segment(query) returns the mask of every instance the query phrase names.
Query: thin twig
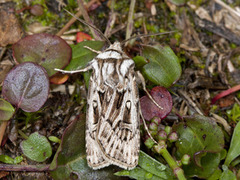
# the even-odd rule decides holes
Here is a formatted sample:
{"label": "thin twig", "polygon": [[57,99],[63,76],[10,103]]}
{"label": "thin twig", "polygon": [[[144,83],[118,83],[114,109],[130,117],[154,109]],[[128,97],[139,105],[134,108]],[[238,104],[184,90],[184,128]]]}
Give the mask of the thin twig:
{"label": "thin twig", "polygon": [[74,16],[75,16],[74,18],[73,16],[68,23],[55,35],[60,36],[74,23],[77,19],[75,17],[79,17],[82,15],[82,14],[80,9]]}
{"label": "thin twig", "polygon": [[3,47],[0,54],[0,62],[2,58],[7,49],[6,47]]}
{"label": "thin twig", "polygon": [[196,111],[198,113],[201,115],[203,115],[202,111],[197,107],[196,103],[194,103],[192,99],[182,90],[178,90],[178,91],[187,101]]}
{"label": "thin twig", "polygon": [[[72,17],[68,23],[55,35],[60,36],[73,24],[77,19],[75,18],[76,16],[78,18],[82,15],[82,13],[81,9],[74,15],[75,17],[73,17]],[[86,8],[88,8],[94,3],[96,3],[94,2],[98,0],[93,0],[95,1],[90,1],[86,6]]]}
{"label": "thin twig", "polygon": [[4,164],[0,164],[0,171],[22,171],[35,172],[39,172],[48,171],[50,166],[51,165],[14,165]]}
{"label": "thin twig", "polygon": [[108,36],[108,37],[112,37],[110,36],[125,28],[126,26],[126,24],[121,24],[119,25],[118,25],[114,28],[112,30]]}
{"label": "thin twig", "polygon": [[223,2],[224,1],[219,0],[215,0],[216,4],[217,3],[226,9],[233,15],[237,16],[239,18],[240,17],[240,13],[236,11],[232,8]]}
{"label": "thin twig", "polygon": [[231,133],[231,127],[227,122],[225,119],[218,115],[213,113],[210,114],[214,117],[211,119],[213,119],[217,122],[223,125],[224,128],[226,132],[230,135]]}
{"label": "thin twig", "polygon": [[[84,19],[88,24],[93,25],[93,24],[84,6],[84,4],[82,0],[78,0],[78,5],[80,9],[80,11],[81,11],[84,18]],[[102,39],[99,33],[95,30],[94,29],[90,29],[94,38],[94,39],[98,40],[102,40]]]}
{"label": "thin twig", "polygon": [[116,13],[114,13],[114,10],[115,0],[112,0],[111,3],[111,12],[110,12],[108,21],[106,29],[104,34],[106,37],[110,37],[109,35],[112,30],[116,20]]}
{"label": "thin twig", "polygon": [[3,121],[0,126],[0,144],[1,146],[2,140],[5,132],[6,126],[7,128],[8,121]]}
{"label": "thin twig", "polygon": [[106,42],[110,45],[111,45],[111,43],[108,38],[104,36],[104,35],[98,28],[91,24],[90,24],[87,22],[81,19],[74,16],[74,14],[72,14],[72,13],[65,9],[66,13],[67,12],[77,19],[77,20],[86,25],[89,27],[90,27],[91,31],[92,29],[95,30],[97,32],[99,33],[97,34],[100,34]]}
{"label": "thin twig", "polygon": [[128,20],[126,32],[126,38],[124,39],[129,39],[131,36],[133,29],[133,17],[134,11],[136,0],[131,0],[131,2],[128,16]]}
{"label": "thin twig", "polygon": [[157,36],[161,35],[170,34],[178,31],[170,31],[168,32],[157,33],[149,34],[140,34],[129,38],[121,42],[121,46],[122,45],[128,41],[132,39],[140,38],[144,37]]}

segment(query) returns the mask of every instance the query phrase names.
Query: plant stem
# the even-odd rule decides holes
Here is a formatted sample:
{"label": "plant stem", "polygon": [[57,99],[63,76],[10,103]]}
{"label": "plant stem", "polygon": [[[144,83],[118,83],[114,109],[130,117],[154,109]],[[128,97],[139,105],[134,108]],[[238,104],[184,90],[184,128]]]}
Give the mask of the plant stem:
{"label": "plant stem", "polygon": [[112,0],[111,3],[111,12],[110,12],[108,21],[105,32],[104,33],[105,36],[108,37],[109,37],[110,34],[112,30],[116,20],[116,13],[114,13],[114,10],[115,0]]}
{"label": "plant stem", "polygon": [[136,1],[137,0],[131,0],[131,1],[128,17],[128,22],[126,32],[126,39],[129,39],[132,33],[133,27],[133,19],[134,9]]}
{"label": "plant stem", "polygon": [[[80,9],[80,11],[81,11],[84,18],[87,23],[92,25],[92,22],[84,6],[84,4],[82,0],[78,0],[77,3],[78,1],[78,5]],[[91,30],[93,37],[94,35],[94,39],[98,40],[102,40],[101,36],[99,34],[95,29],[94,31],[91,27],[90,29]]]}
{"label": "plant stem", "polygon": [[51,165],[14,165],[4,164],[0,164],[0,171],[21,171],[36,172],[40,172],[49,170],[49,166]]}
{"label": "plant stem", "polygon": [[[69,20],[71,21],[67,21],[69,22],[55,35],[60,36],[77,20],[75,17],[73,17]],[[82,14],[81,10],[79,10],[75,15],[76,17],[80,17]]]}
{"label": "plant stem", "polygon": [[28,136],[24,133],[22,132],[24,131],[18,130],[18,132],[23,138],[27,140],[28,138]]}
{"label": "plant stem", "polygon": [[159,152],[164,158],[166,160],[170,167],[173,171],[176,176],[179,180],[186,180],[186,178],[185,178],[183,170],[178,166],[176,162],[172,157],[166,148],[162,148]]}
{"label": "plant stem", "polygon": [[0,144],[1,146],[2,140],[5,132],[6,126],[7,128],[8,121],[3,121],[0,126]]}
{"label": "plant stem", "polygon": [[[75,17],[73,17],[69,20],[67,24],[55,35],[60,36],[77,20],[78,19],[74,18],[76,17],[80,17],[82,14],[82,10],[81,9],[73,16],[75,16]],[[86,6],[86,8],[88,8],[96,1],[94,0],[95,1],[90,1]]]}

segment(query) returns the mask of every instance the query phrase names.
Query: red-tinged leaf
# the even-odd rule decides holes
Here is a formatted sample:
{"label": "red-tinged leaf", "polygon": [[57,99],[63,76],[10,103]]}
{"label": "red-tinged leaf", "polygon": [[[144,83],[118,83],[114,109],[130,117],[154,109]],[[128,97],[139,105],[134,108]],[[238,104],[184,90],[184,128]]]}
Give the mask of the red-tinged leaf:
{"label": "red-tinged leaf", "polygon": [[3,83],[2,92],[3,96],[12,104],[21,109],[27,112],[34,112],[39,110],[45,102],[47,99],[49,92],[49,81],[48,76],[45,69],[42,67],[34,63],[30,62],[25,62],[14,67],[7,75]]}
{"label": "red-tinged leaf", "polygon": [[36,34],[29,36],[26,37],[22,39],[15,44],[13,46],[13,56],[15,57],[16,61],[20,63],[27,62],[34,62],[44,67],[46,70],[49,76],[51,76],[57,73],[58,72],[54,70],[54,68],[63,69],[70,62],[72,55],[72,50],[71,48],[64,40],[57,36],[43,33],[41,34]]}
{"label": "red-tinged leaf", "polygon": [[238,86],[235,86],[231,88],[220,93],[213,98],[211,103],[214,104],[215,104],[217,100],[230,94],[240,90],[240,85],[236,85]]}
{"label": "red-tinged leaf", "polygon": [[149,98],[148,96],[143,96],[140,100],[141,108],[143,116],[145,120],[149,121],[154,117],[158,117],[162,119],[166,117],[170,112],[172,108],[172,98],[170,94],[167,90],[166,88],[158,86],[157,86],[153,88],[150,93],[151,95],[154,99],[163,109],[159,109]]}
{"label": "red-tinged leaf", "polygon": [[50,82],[54,84],[62,84],[66,82],[68,80],[69,76],[70,75],[59,73],[58,73],[54,75],[50,78]]}
{"label": "red-tinged leaf", "polygon": [[76,39],[77,43],[81,42],[85,40],[90,40],[93,38],[91,36],[87,34],[82,32],[78,32],[76,36]]}

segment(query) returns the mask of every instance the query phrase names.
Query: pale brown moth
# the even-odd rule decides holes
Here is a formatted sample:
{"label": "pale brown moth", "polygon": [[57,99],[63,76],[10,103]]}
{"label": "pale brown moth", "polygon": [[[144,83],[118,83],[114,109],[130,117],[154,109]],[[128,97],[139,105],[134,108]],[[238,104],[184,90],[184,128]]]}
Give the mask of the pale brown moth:
{"label": "pale brown moth", "polygon": [[[89,166],[94,169],[99,169],[111,165],[116,165],[125,169],[134,169],[138,163],[140,144],[140,134],[139,127],[141,111],[138,92],[137,79],[141,80],[143,88],[148,95],[159,108],[161,108],[152,98],[145,88],[145,82],[143,77],[140,72],[134,70],[135,65],[133,60],[124,53],[119,42],[112,44],[110,42],[96,27],[89,25],[100,33],[110,45],[107,49],[102,52],[98,52],[88,47],[85,47],[99,54],[94,59],[90,61],[84,69],[73,71],[55,70],[65,73],[73,73],[84,72],[92,70],[92,74],[90,78],[88,91],[87,102],[86,125],[86,145],[87,161]],[[77,18],[81,22],[88,25],[85,21]],[[146,129],[148,128],[143,120]]]}

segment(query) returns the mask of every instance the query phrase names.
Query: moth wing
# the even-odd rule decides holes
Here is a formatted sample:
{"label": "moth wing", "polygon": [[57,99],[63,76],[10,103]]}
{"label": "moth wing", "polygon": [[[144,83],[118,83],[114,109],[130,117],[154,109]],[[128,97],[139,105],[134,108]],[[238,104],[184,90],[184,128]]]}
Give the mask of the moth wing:
{"label": "moth wing", "polygon": [[100,147],[105,156],[110,163],[126,169],[133,169],[138,163],[138,156],[140,145],[139,118],[139,100],[138,91],[136,83],[134,71],[133,70],[128,72],[127,78],[125,81],[124,90],[120,91],[117,87],[115,88],[108,87],[108,88],[104,94],[102,102],[102,111],[99,123],[98,122],[97,139]]}
{"label": "moth wing", "polygon": [[86,116],[86,147],[87,159],[88,165],[94,169],[99,169],[110,165],[110,164],[106,158],[98,144],[97,139],[96,141],[97,127],[99,120],[101,110],[100,101],[97,89],[97,82],[92,79],[93,75],[90,79],[89,83],[88,100],[88,106]]}

